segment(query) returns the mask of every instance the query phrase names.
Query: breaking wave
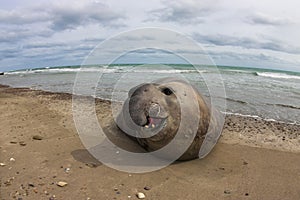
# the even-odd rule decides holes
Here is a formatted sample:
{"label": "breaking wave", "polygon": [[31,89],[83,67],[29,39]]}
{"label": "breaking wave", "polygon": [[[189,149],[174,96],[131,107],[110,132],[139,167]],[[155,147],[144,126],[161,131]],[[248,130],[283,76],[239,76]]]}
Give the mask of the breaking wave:
{"label": "breaking wave", "polygon": [[283,79],[299,79],[300,81],[300,76],[294,75],[290,75],[285,73],[281,73],[267,72],[256,72],[256,75],[259,76],[272,78]]}
{"label": "breaking wave", "polygon": [[[52,68],[32,69],[21,70],[15,71],[5,72],[6,75],[19,75],[26,74],[47,73],[67,73],[88,72],[92,72],[113,73],[120,73],[124,72],[135,73],[156,73],[167,74],[190,73],[194,73],[198,72],[194,69],[170,69],[160,68],[162,69],[157,68],[153,68],[153,69],[149,68],[141,69],[143,68],[135,69],[130,69],[130,67],[122,67],[114,66],[109,68],[103,67],[81,67],[83,68],[78,67],[76,68],[72,67],[60,68]],[[201,73],[205,73],[206,71],[204,70],[199,72]]]}

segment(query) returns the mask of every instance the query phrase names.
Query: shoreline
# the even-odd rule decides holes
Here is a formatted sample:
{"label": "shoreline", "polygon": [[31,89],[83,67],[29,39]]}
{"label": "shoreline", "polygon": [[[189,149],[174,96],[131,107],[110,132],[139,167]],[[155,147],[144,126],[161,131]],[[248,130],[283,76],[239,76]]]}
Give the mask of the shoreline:
{"label": "shoreline", "polygon": [[[300,153],[300,124],[296,123],[291,123],[273,120],[274,119],[265,119],[261,117],[257,116],[253,116],[245,115],[237,113],[225,113],[225,120],[222,133],[220,137],[219,142],[231,144],[237,144],[249,146],[253,147],[257,147],[292,152]],[[53,99],[58,100],[63,100],[72,101],[73,94],[64,92],[57,92],[47,91],[36,89],[21,87],[15,88],[8,85],[0,85],[0,91],[3,87],[12,91],[12,93],[25,92],[31,93],[33,95],[49,96]],[[75,95],[83,98],[91,98],[95,99],[96,106],[103,103],[111,105],[111,100],[92,97],[93,96]],[[107,110],[104,112],[111,112],[111,110]]]}
{"label": "shoreline", "polygon": [[[178,162],[160,170],[143,174],[130,174],[109,168],[94,158],[85,148],[82,144],[75,127],[72,114],[72,94],[56,93],[25,88],[13,88],[6,86],[0,86],[0,153],[0,163],[6,164],[0,167],[0,199],[51,199],[137,199],[136,192],[143,192],[147,199],[199,199],[199,195],[204,199],[300,199],[299,186],[300,156],[300,126],[269,122],[252,118],[233,116],[227,116],[221,138],[211,153],[206,158],[183,162]],[[117,131],[111,124],[112,116],[110,110],[110,101],[96,99],[96,110],[98,118],[106,129],[113,133]],[[56,184],[60,181],[68,182],[67,186],[61,187]],[[144,190],[145,186],[151,190]]]}
{"label": "shoreline", "polygon": [[[300,121],[298,122],[290,122],[280,121],[270,118],[264,118],[260,116],[256,115],[252,115],[239,113],[235,113],[224,111],[226,112],[221,111],[221,113],[225,114],[227,116],[237,116],[247,118],[252,118],[264,121],[271,122],[279,123],[284,124],[300,126]],[[35,91],[46,92],[44,93],[54,94],[71,95],[71,96],[73,95],[72,93],[64,92],[56,92],[45,90],[38,89],[26,87],[13,87],[9,85],[1,84],[0,83],[0,88],[6,87],[4,88],[6,88],[23,89]],[[76,96],[90,97],[102,101],[106,101],[111,102],[111,100],[109,99],[99,98],[94,96],[90,96],[78,95]]]}

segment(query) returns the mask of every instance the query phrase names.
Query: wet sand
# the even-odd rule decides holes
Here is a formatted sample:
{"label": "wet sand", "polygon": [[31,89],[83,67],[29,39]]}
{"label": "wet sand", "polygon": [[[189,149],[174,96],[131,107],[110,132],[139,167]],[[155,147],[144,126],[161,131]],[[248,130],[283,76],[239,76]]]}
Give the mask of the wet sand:
{"label": "wet sand", "polygon": [[[72,115],[72,95],[5,87],[0,86],[0,162],[5,166],[0,166],[0,199],[84,199],[137,199],[136,192],[143,192],[147,199],[270,199],[300,199],[300,126],[267,121],[251,118],[230,115],[226,117],[224,130],[219,142],[214,149],[206,158],[185,162],[178,162],[158,171],[142,174],[130,174],[109,168],[92,157],[81,143],[75,127]],[[102,123],[112,132],[116,131],[115,127],[109,127],[112,117],[110,111],[110,102],[97,100],[97,114]],[[56,184],[60,181],[68,182],[67,186],[61,187]]]}

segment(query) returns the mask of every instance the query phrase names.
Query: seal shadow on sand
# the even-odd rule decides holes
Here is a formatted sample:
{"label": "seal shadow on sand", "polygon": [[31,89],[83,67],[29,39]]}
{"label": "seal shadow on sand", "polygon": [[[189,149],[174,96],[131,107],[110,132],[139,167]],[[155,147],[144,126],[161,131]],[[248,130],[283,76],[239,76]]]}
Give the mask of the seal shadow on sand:
{"label": "seal shadow on sand", "polygon": [[[106,147],[107,143],[105,140],[108,140],[113,143],[118,147],[130,152],[141,153],[147,153],[147,151],[141,147],[138,143],[131,138],[125,134],[117,127],[116,123],[112,120],[113,122],[104,127],[103,128],[103,132],[106,134],[107,138],[101,143],[88,149],[78,149],[71,152],[71,154],[74,159],[91,167],[97,167],[103,165],[103,163],[93,156],[94,153],[94,155],[101,151],[101,155],[107,155],[107,158],[103,158],[103,160],[105,160],[114,157],[109,150],[112,147]],[[138,162],[134,164],[141,166],[145,166],[144,165],[143,163],[138,163]],[[177,163],[177,161],[174,161],[174,163]],[[123,158],[121,159],[125,159],[127,158]]]}
{"label": "seal shadow on sand", "polygon": [[71,154],[75,160],[86,164],[86,165],[90,165],[94,167],[97,167],[102,165],[102,163],[97,160],[97,159],[92,156],[88,150],[84,149],[79,149],[72,151]]}
{"label": "seal shadow on sand", "polygon": [[[112,120],[112,122],[108,125],[103,128],[103,130],[107,137],[106,140],[109,140],[113,143],[120,148],[121,148],[130,152],[143,153],[147,153],[138,143],[131,138],[125,134],[117,127],[116,123]],[[85,164],[92,167],[97,167],[103,165],[103,163],[101,162],[93,156],[90,152],[92,152],[105,151],[105,147],[103,144],[107,143],[104,141],[104,142],[99,144],[95,146],[90,149],[78,149],[71,152],[72,157],[77,161]],[[186,162],[174,160],[175,161],[170,164],[172,165],[184,164]],[[194,160],[190,160],[194,163],[199,161],[203,159],[196,159]],[[135,163],[141,165],[139,166],[143,166],[143,163]]]}
{"label": "seal shadow on sand", "polygon": [[[132,152],[141,153],[145,152],[145,150],[141,147],[134,141],[131,139],[126,135],[117,127],[116,123],[112,120],[109,125],[103,127],[103,132],[105,133],[107,137],[105,140],[109,140],[117,146],[125,150]],[[90,153],[91,152],[105,151],[105,145],[103,145],[108,143],[104,140],[103,142],[89,149],[78,149],[71,152],[72,157],[77,161],[78,161],[87,165],[90,165],[94,167],[97,167],[103,164]]]}

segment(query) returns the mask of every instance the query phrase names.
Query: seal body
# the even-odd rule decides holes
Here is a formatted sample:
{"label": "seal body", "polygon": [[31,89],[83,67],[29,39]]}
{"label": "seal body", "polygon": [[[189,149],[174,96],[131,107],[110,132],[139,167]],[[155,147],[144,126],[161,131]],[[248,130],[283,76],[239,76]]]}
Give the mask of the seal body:
{"label": "seal body", "polygon": [[[139,143],[143,148],[150,152],[158,151],[171,143],[172,147],[168,148],[168,151],[161,151],[157,155],[165,158],[174,157],[178,160],[188,160],[203,157],[208,154],[218,139],[221,131],[217,119],[220,114],[211,107],[209,102],[193,87],[183,80],[171,78],[165,78],[153,82],[140,85],[131,89],[120,113],[117,118],[117,126],[124,132]],[[202,149],[202,153],[198,154]]]}

